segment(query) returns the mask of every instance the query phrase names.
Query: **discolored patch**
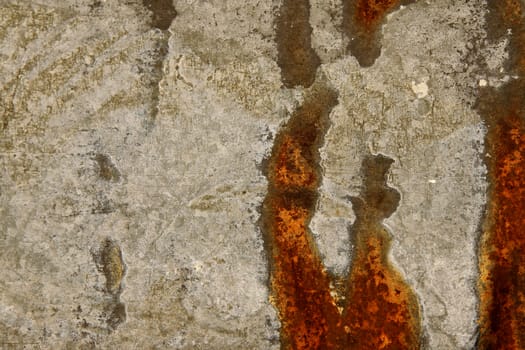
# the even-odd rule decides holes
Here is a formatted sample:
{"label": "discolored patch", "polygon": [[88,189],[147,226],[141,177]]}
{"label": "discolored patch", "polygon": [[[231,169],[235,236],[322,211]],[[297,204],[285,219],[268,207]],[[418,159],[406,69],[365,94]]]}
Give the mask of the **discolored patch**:
{"label": "discolored patch", "polygon": [[155,28],[162,30],[167,30],[170,26],[177,13],[173,5],[173,0],[143,0],[143,4],[146,8],[152,12],[151,25]]}
{"label": "discolored patch", "polygon": [[103,154],[97,153],[94,158],[97,164],[98,168],[98,173],[100,178],[106,181],[116,182],[120,180],[120,176],[121,176],[119,171],[108,156]]}
{"label": "discolored patch", "polygon": [[481,90],[478,100],[478,109],[488,128],[486,139],[487,164],[490,184],[489,197],[480,246],[480,280],[479,284],[480,298],[480,330],[479,349],[525,349],[525,175],[525,21],[524,16],[525,4],[516,0],[488,0],[487,28],[489,39],[496,40],[498,36],[510,34],[508,69],[510,74],[514,74],[518,77],[500,89],[488,87]]}
{"label": "discolored patch", "polygon": [[278,64],[281,70],[282,81],[286,88],[291,88],[298,86],[309,87],[314,83],[316,71],[320,64],[320,59],[314,50],[311,45],[311,37],[312,29],[309,21],[310,11],[310,7],[309,0],[283,0],[279,14],[276,20],[276,39],[278,54]]}
{"label": "discolored patch", "polygon": [[108,315],[106,323],[111,330],[115,330],[118,326],[126,321],[127,316],[125,306],[122,302],[119,301],[109,305],[110,306],[108,310],[109,315]]}
{"label": "discolored patch", "polygon": [[343,0],[343,19],[342,28],[345,35],[349,38],[350,42],[348,48],[350,52],[358,61],[361,66],[366,67],[372,66],[381,53],[381,40],[382,38],[381,29],[387,14],[392,12],[397,9],[402,5],[407,5],[414,2],[414,0]]}
{"label": "discolored patch", "polygon": [[126,267],[124,263],[121,250],[118,244],[109,238],[106,238],[102,244],[98,253],[94,253],[94,259],[100,272],[102,272],[105,278],[105,314],[107,326],[111,331],[116,329],[122,323],[126,321],[126,310],[125,306],[120,300],[120,295],[122,291],[122,282],[126,271]]}
{"label": "discolored patch", "polygon": [[156,58],[150,75],[151,77],[151,96],[153,103],[152,110],[149,118],[145,123],[145,128],[150,131],[155,124],[157,116],[159,112],[160,83],[164,75],[163,68],[169,49],[169,32],[166,32],[177,15],[177,12],[174,7],[172,0],[143,0],[143,4],[151,13],[151,18],[150,25],[155,28],[159,29],[163,31],[161,37],[157,39],[156,46],[152,54]]}
{"label": "discolored patch", "polygon": [[100,268],[106,279],[106,288],[109,293],[116,294],[120,291],[122,279],[125,273],[125,269],[120,248],[116,243],[109,239],[106,239],[103,244],[100,254]]}
{"label": "discolored patch", "polygon": [[[385,185],[385,176],[392,160],[383,156],[365,158],[363,169],[364,187],[361,197],[351,199],[356,209],[357,220],[353,228],[357,250],[350,275],[344,286],[335,292],[332,287],[339,282],[326,271],[308,226],[316,205],[321,177],[319,149],[329,125],[328,115],[337,102],[337,95],[328,88],[314,85],[313,90],[304,103],[293,115],[277,136],[267,167],[268,193],[264,201],[261,220],[271,268],[270,282],[273,302],[277,309],[282,323],[281,338],[283,349],[418,349],[420,336],[419,311],[416,298],[398,274],[389,264],[386,257],[389,245],[388,233],[381,225],[381,221],[395,210],[399,201],[399,193]],[[339,303],[345,297],[335,298],[332,294],[348,290],[347,302]],[[346,308],[341,312],[339,306]]]}

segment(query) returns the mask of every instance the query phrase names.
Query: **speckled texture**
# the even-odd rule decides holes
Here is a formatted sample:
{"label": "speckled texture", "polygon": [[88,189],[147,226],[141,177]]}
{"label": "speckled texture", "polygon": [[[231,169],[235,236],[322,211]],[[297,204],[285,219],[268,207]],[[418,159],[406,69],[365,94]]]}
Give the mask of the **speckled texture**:
{"label": "speckled texture", "polygon": [[[152,27],[152,15],[142,1],[45,0],[0,0],[0,343],[24,344],[34,349],[279,349],[280,323],[269,299],[267,259],[258,222],[267,184],[260,165],[269,154],[277,131],[304,100],[305,88],[283,88],[275,38],[274,23],[280,1],[174,0],[175,18],[167,30]],[[479,86],[505,84],[505,41],[483,45],[485,1],[419,0],[390,14],[382,28],[381,53],[372,66],[364,69],[346,49],[350,39],[341,32],[342,6],[338,1],[311,0],[312,46],[322,62],[317,72],[340,96],[330,115],[331,124],[321,149],[323,176],[318,205],[310,226],[327,269],[337,274],[346,275],[353,250],[347,229],[356,219],[348,196],[358,196],[362,182],[360,168],[365,155],[380,153],[394,159],[387,182],[402,195],[398,208],[385,222],[392,239],[389,259],[411,287],[420,303],[425,346],[430,349],[471,349],[476,333],[476,246],[487,186],[483,154],[485,128],[473,106]],[[111,288],[96,256],[107,243],[121,252],[111,260],[122,263],[121,281]],[[125,311],[125,320],[112,327],[116,294]],[[477,56],[484,55],[489,67],[484,72],[478,64]]]}

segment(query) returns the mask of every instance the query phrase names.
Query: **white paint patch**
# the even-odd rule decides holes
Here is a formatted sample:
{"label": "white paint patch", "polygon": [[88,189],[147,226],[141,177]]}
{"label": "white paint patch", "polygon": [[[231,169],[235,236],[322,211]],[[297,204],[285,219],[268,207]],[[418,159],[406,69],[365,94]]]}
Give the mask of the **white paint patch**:
{"label": "white paint patch", "polygon": [[425,98],[428,94],[429,89],[425,78],[425,80],[419,83],[417,83],[414,81],[411,82],[411,88],[414,93],[418,99]]}

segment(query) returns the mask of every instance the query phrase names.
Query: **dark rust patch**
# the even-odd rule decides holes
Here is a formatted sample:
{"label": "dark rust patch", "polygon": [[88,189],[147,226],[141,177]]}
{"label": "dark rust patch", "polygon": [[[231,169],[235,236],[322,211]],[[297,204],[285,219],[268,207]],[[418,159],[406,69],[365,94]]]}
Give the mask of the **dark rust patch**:
{"label": "dark rust patch", "polygon": [[161,30],[167,30],[170,26],[177,13],[173,5],[173,0],[143,0],[143,4],[146,8],[152,12],[151,23],[152,27],[157,28]]}
{"label": "dark rust patch", "polygon": [[177,12],[174,7],[172,0],[143,0],[143,4],[151,13],[150,25],[154,28],[160,29],[162,34],[160,38],[157,39],[156,46],[151,54],[155,59],[148,75],[150,77],[152,105],[150,117],[145,123],[145,128],[149,130],[154,126],[159,110],[160,83],[164,74],[163,70],[164,62],[168,53],[169,49],[168,41],[170,32],[166,32],[177,15]]}
{"label": "dark rust patch", "polygon": [[109,157],[106,155],[98,153],[94,158],[97,164],[99,177],[106,181],[116,182],[120,180],[120,173]]}
{"label": "dark rust patch", "polygon": [[[319,148],[329,127],[329,114],[337,102],[337,92],[319,83],[314,83],[316,71],[321,62],[311,46],[310,37],[312,30],[309,23],[309,2],[304,0],[283,0],[277,23],[278,64],[281,68],[282,81],[286,87],[312,86],[302,106],[297,109],[276,137],[270,158],[266,162],[265,172],[269,182],[267,195],[262,206],[261,225],[269,258],[271,298],[278,311],[281,322],[281,344],[283,349],[418,349],[420,345],[420,326],[419,309],[415,295],[387,261],[390,238],[381,222],[397,208],[400,196],[398,192],[386,186],[385,177],[392,160],[383,156],[369,156],[363,162],[364,187],[360,197],[351,199],[356,211],[357,219],[352,229],[357,250],[347,280],[331,275],[323,265],[309,226],[316,205],[321,177]],[[355,16],[347,25],[348,33],[366,34],[364,38],[375,38],[385,13],[400,5],[399,1],[359,1],[345,4],[346,20],[351,10]],[[356,54],[361,63],[372,63],[379,54],[364,52],[361,46]]]}
{"label": "dark rust patch", "polygon": [[330,294],[329,277],[323,266],[308,226],[318,197],[317,189],[320,183],[319,154],[318,149],[329,126],[328,115],[337,102],[337,94],[328,88],[315,88],[306,101],[292,116],[288,123],[277,136],[268,164],[267,175],[269,181],[268,194],[263,205],[262,221],[271,269],[271,285],[273,302],[277,307],[282,324],[281,339],[282,347],[286,349],[332,349],[336,344],[335,340],[330,338],[330,330],[337,326],[339,319],[338,310]]}
{"label": "dark rust patch", "polygon": [[386,175],[393,160],[382,155],[366,157],[363,162],[362,173],[364,182],[360,197],[350,197],[356,216],[356,220],[351,230],[356,252],[353,258],[348,284],[347,308],[344,317],[344,325],[348,340],[348,349],[419,349],[421,335],[419,309],[417,300],[410,288],[388,261],[387,255],[390,245],[389,234],[382,224],[383,219],[387,218],[396,210],[400,200],[400,195],[398,191],[386,185]]}
{"label": "dark rust patch", "polygon": [[125,272],[125,266],[122,258],[122,254],[119,246],[114,242],[108,238],[104,242],[100,252],[99,268],[104,275],[106,280],[106,288],[108,293],[113,294],[119,294],[120,292],[122,280]]}
{"label": "dark rust patch", "polygon": [[416,299],[399,275],[388,263],[386,257],[389,245],[388,234],[380,222],[394,211],[399,201],[399,192],[385,186],[385,175],[392,161],[384,156],[366,157],[363,168],[365,182],[361,198],[352,198],[358,218],[353,228],[357,249],[351,273],[342,290],[348,290],[346,310],[340,311],[332,294],[331,284],[336,285],[338,281],[326,271],[308,226],[315,208],[321,178],[319,149],[329,125],[328,115],[337,102],[337,96],[331,89],[315,86],[306,101],[293,115],[277,136],[266,170],[269,182],[268,193],[263,205],[262,225],[269,256],[271,271],[270,282],[273,302],[278,310],[282,325],[281,336],[283,349],[415,349],[419,348],[419,313]]}
{"label": "dark rust patch", "polygon": [[316,71],[320,64],[320,60],[318,56],[311,46],[311,35],[312,29],[309,21],[310,9],[309,0],[283,0],[282,4],[280,8],[280,13],[276,20],[276,40],[278,52],[278,64],[281,70],[281,75],[283,83],[286,87],[291,88],[297,86],[309,87],[314,83]]}
{"label": "dark rust patch", "polygon": [[125,305],[121,301],[116,301],[115,303],[109,304],[107,320],[106,322],[108,326],[111,330],[115,330],[119,325],[125,322],[127,317]]}
{"label": "dark rust patch", "polygon": [[122,251],[117,243],[107,237],[102,244],[98,253],[94,253],[94,259],[100,272],[105,276],[105,291],[106,297],[105,308],[106,322],[110,330],[114,330],[122,323],[126,321],[126,310],[125,306],[120,300],[120,295],[122,291],[122,283],[126,270],[122,255]]}
{"label": "dark rust patch", "polygon": [[414,0],[343,0],[343,32],[347,35],[350,40],[348,48],[352,55],[355,56],[362,68],[372,66],[381,53],[381,29],[387,14],[399,8],[400,5],[407,5],[414,2]]}
{"label": "dark rust patch", "polygon": [[480,248],[480,330],[479,349],[525,349],[525,143],[525,21],[524,16],[525,4],[516,0],[488,0],[489,11],[487,15],[487,28],[489,39],[494,40],[500,38],[510,29],[509,56],[507,67],[509,74],[515,74],[518,78],[499,89],[488,87],[480,91],[478,102],[478,109],[488,128],[486,139],[487,162],[490,183],[489,198]]}

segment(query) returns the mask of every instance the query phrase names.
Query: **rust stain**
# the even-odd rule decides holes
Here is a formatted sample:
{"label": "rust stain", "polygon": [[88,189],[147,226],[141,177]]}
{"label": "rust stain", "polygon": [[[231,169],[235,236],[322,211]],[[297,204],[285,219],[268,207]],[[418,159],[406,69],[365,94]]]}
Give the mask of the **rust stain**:
{"label": "rust stain", "polygon": [[320,64],[320,60],[318,56],[311,46],[311,35],[312,29],[309,22],[310,8],[309,0],[283,0],[279,15],[276,20],[276,40],[278,52],[278,64],[281,70],[282,81],[286,88],[291,88],[297,86],[309,87],[314,83],[316,71]]}
{"label": "rust stain", "polygon": [[106,288],[108,293],[113,294],[117,294],[120,292],[122,280],[125,272],[125,265],[124,265],[120,248],[116,243],[109,239],[106,239],[101,247],[100,258],[100,268],[106,279]]}
{"label": "rust stain", "polygon": [[281,334],[282,348],[289,349],[418,349],[420,334],[417,300],[401,277],[389,264],[386,257],[389,245],[389,236],[380,222],[396,209],[399,199],[399,192],[385,186],[385,176],[392,160],[383,156],[367,157],[363,164],[365,184],[360,198],[352,198],[358,218],[352,230],[355,236],[357,251],[345,289],[349,291],[342,311],[338,307],[334,294],[342,293],[333,289],[337,280],[326,271],[308,226],[314,211],[321,179],[319,149],[329,125],[328,115],[337,102],[337,95],[331,89],[314,85],[306,101],[293,115],[277,136],[267,167],[267,175],[269,182],[268,193],[263,205],[262,224],[270,260],[272,300],[278,310],[282,325]]}
{"label": "rust stain", "polygon": [[117,182],[119,181],[121,176],[119,171],[108,156],[104,154],[97,153],[94,158],[97,164],[98,168],[98,174],[100,178],[106,181]]}
{"label": "rust stain", "polygon": [[151,11],[152,13],[151,23],[152,27],[157,28],[161,30],[167,30],[170,26],[177,13],[173,5],[173,0],[143,0],[143,5]]}
{"label": "rust stain", "polygon": [[150,85],[151,83],[151,96],[153,105],[152,108],[151,113],[146,121],[144,126],[149,130],[154,126],[159,110],[160,82],[163,77],[163,69],[164,63],[169,51],[168,38],[169,40],[169,34],[168,30],[178,14],[173,4],[173,0],[142,0],[143,6],[147,8],[151,13],[151,17],[149,23],[152,28],[156,28],[162,31],[162,35],[156,43],[156,47],[154,50],[153,55],[157,57],[152,68]]}
{"label": "rust stain", "polygon": [[[363,162],[363,189],[359,197],[351,198],[357,218],[351,230],[357,248],[347,280],[331,275],[324,267],[309,226],[318,199],[321,176],[319,148],[330,125],[329,115],[338,98],[336,92],[321,83],[314,83],[320,60],[311,47],[308,0],[284,0],[277,21],[278,64],[281,68],[282,80],[286,87],[305,86],[310,88],[303,104],[296,110],[277,136],[265,169],[269,184],[268,192],[262,207],[261,224],[269,257],[271,298],[278,311],[281,322],[281,344],[283,349],[419,349],[421,335],[419,309],[416,297],[387,259],[390,238],[381,221],[394,213],[400,198],[399,193],[386,185],[386,174],[393,161],[385,156],[368,156]],[[377,43],[377,33],[385,14],[399,5],[401,1],[347,1],[344,8],[348,33],[361,35],[361,47],[354,53],[361,63],[371,65],[379,53],[365,51],[373,43]]]}
{"label": "rust stain", "polygon": [[386,185],[386,175],[393,160],[383,155],[365,157],[362,168],[364,183],[360,197],[352,197],[351,199],[356,217],[352,230],[356,251],[348,281],[347,307],[344,322],[349,339],[349,349],[419,349],[421,335],[419,309],[417,299],[414,294],[398,272],[389,264],[387,256],[390,244],[389,232],[380,224],[396,210],[400,200],[400,193]]}
{"label": "rust stain", "polygon": [[381,53],[381,29],[387,14],[392,12],[397,9],[402,5],[407,5],[413,2],[413,0],[343,0],[343,23],[342,27],[343,31],[348,37],[350,41],[348,48],[351,53],[358,61],[361,66],[366,67],[372,66]]}
{"label": "rust stain", "polygon": [[122,292],[122,282],[126,271],[126,267],[124,263],[120,246],[110,238],[106,238],[102,243],[99,251],[93,255],[95,261],[99,269],[104,275],[106,282],[105,284],[106,288],[105,292],[106,296],[105,308],[104,312],[106,316],[106,322],[110,331],[115,330],[121,323],[125,322],[127,317],[125,305],[120,300],[120,296]]}
{"label": "rust stain", "polygon": [[308,227],[318,196],[317,188],[320,184],[319,155],[318,149],[329,126],[328,115],[337,102],[337,94],[333,91],[323,87],[314,89],[306,101],[293,115],[287,124],[277,136],[268,164],[267,175],[269,182],[268,194],[263,205],[262,221],[270,260],[272,297],[282,322],[281,341],[285,349],[330,349],[336,346],[335,340],[330,338],[330,330],[339,325],[340,315],[330,293],[330,280],[327,272],[323,266],[311,233]]}
{"label": "rust stain", "polygon": [[525,35],[524,3],[514,0],[488,0],[487,30],[489,39],[498,39],[510,29],[509,56],[507,67],[509,74],[515,74],[518,78],[499,89],[489,87],[481,90],[478,102],[478,109],[488,127],[486,142],[487,162],[490,184],[489,199],[480,246],[480,330],[479,349],[525,349],[525,144]]}

